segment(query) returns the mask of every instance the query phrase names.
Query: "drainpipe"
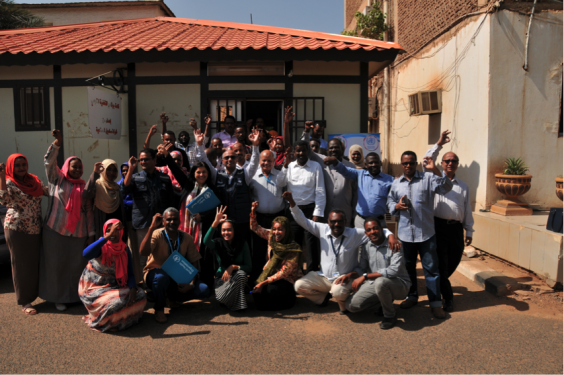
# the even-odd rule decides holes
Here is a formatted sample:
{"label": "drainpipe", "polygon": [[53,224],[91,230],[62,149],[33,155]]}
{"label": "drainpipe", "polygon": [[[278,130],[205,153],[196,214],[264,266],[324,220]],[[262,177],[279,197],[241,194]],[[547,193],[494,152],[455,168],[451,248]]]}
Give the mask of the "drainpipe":
{"label": "drainpipe", "polygon": [[524,71],[528,71],[528,51],[529,45],[530,33],[532,22],[534,16],[535,8],[537,1],[538,0],[534,0],[534,1],[529,21],[526,38],[525,51],[525,61],[523,67]]}

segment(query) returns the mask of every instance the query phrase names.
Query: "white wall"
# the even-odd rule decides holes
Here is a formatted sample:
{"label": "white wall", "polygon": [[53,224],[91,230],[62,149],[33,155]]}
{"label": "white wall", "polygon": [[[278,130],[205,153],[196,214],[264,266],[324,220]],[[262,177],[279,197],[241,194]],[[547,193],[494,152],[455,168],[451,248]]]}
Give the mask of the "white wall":
{"label": "white wall", "polygon": [[528,53],[529,63],[528,72],[523,69],[525,53],[525,38],[529,17],[515,12],[503,11],[494,14],[491,19],[491,60],[489,132],[488,191],[488,203],[492,204],[503,197],[495,188],[494,174],[502,172],[505,157],[521,157],[530,169],[529,173],[533,175],[531,190],[520,198],[524,201],[542,207],[562,207],[562,202],[556,197],[554,178],[563,173],[563,149],[562,138],[558,136],[558,126],[562,85],[562,61],[563,47],[562,12],[542,12],[535,15],[531,28]]}
{"label": "white wall", "polygon": [[[483,208],[486,202],[487,168],[489,64],[489,22],[485,22],[474,40],[472,39],[477,30],[482,17],[478,16],[457,26],[423,51],[394,69],[392,76],[392,124],[388,142],[384,141],[384,147],[389,147],[389,172],[395,175],[401,174],[400,158],[402,153],[407,150],[415,151],[420,161],[428,149],[436,142],[441,131],[451,130],[451,143],[447,144],[439,156],[440,161],[444,152],[453,151],[460,157],[460,164],[457,175],[469,185],[472,204],[475,209]],[[442,90],[442,113],[438,115],[409,116],[409,108],[408,95],[424,90]],[[385,149],[383,155],[387,154]]]}

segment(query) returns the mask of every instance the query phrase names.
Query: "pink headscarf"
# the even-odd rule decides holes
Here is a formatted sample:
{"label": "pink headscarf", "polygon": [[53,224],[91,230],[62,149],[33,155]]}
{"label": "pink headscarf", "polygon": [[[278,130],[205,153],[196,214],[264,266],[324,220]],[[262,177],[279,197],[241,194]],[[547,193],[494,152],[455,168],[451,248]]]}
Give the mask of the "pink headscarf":
{"label": "pink headscarf", "polygon": [[[101,261],[103,265],[110,266],[113,258],[115,261],[115,276],[118,284],[122,287],[126,285],[128,278],[128,257],[126,251],[125,252],[126,246],[122,239],[123,235],[123,228],[119,232],[119,243],[114,243],[107,241],[102,247],[102,257]],[[110,219],[103,225],[103,234],[105,235],[107,228],[115,223],[119,223],[119,219]]]}
{"label": "pink headscarf", "polygon": [[75,179],[71,178],[69,174],[70,162],[76,159],[82,163],[81,159],[75,156],[70,156],[65,162],[61,171],[65,178],[66,179],[73,184],[72,190],[66,205],[65,208],[68,213],[68,218],[66,228],[69,232],[74,233],[77,224],[80,220],[80,214],[82,199],[82,195],[85,185],[85,181],[81,179]]}

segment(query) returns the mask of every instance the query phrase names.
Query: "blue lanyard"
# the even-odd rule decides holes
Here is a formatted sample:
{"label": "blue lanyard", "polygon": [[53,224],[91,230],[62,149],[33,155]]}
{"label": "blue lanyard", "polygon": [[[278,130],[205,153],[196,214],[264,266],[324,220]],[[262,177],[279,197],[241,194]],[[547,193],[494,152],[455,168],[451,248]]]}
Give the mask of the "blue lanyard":
{"label": "blue lanyard", "polygon": [[335,260],[336,264],[337,263],[338,257],[340,253],[340,249],[344,240],[344,234],[341,241],[341,242],[338,247],[336,252],[333,241],[333,236],[330,236],[332,248],[336,259]]}
{"label": "blue lanyard", "polygon": [[181,240],[180,237],[180,232],[178,235],[178,240],[177,247],[175,250],[173,247],[167,232],[165,228],[164,232],[169,244],[170,250],[171,248],[171,253],[175,251],[179,251],[180,247]]}
{"label": "blue lanyard", "polygon": [[275,182],[274,184],[271,180],[272,174],[269,174],[271,175],[267,178],[264,174],[262,174],[263,178],[268,182],[266,183],[269,183],[275,186]]}

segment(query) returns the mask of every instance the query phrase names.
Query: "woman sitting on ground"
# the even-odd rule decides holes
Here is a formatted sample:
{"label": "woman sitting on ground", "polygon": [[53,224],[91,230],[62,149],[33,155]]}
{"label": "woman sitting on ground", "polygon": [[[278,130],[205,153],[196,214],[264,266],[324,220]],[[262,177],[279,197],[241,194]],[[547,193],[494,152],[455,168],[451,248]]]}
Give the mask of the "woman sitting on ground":
{"label": "woman sitting on ground", "polygon": [[[205,237],[204,244],[216,253],[216,257],[219,264],[215,278],[215,292],[217,300],[231,310],[243,310],[247,308],[247,304],[245,294],[245,290],[247,282],[247,274],[251,272],[252,266],[250,252],[248,246],[243,237],[237,235],[234,230],[234,223],[227,219],[225,212],[227,208],[222,206],[216,210],[216,217]],[[221,237],[214,239],[215,232],[219,226]]]}
{"label": "woman sitting on ground", "polygon": [[104,236],[86,248],[83,252],[83,257],[89,260],[80,280],[78,288],[80,299],[84,304],[89,313],[82,318],[92,330],[101,332],[123,330],[139,322],[142,316],[146,302],[145,292],[136,286],[131,253],[129,249],[122,239],[124,230],[122,223],[116,219],[110,219],[103,226]]}
{"label": "woman sitting on ground", "polygon": [[252,295],[258,310],[277,311],[291,308],[295,305],[296,295],[294,288],[294,282],[303,276],[300,265],[303,265],[303,253],[298,243],[294,241],[289,221],[286,217],[280,216],[275,218],[272,223],[272,229],[268,230],[259,226],[256,220],[256,211],[260,202],[253,202],[250,222],[251,230],[264,239],[268,240],[268,255],[269,259],[258,279]]}

